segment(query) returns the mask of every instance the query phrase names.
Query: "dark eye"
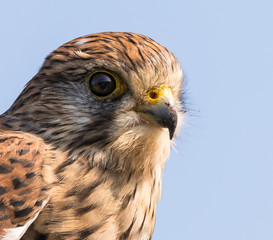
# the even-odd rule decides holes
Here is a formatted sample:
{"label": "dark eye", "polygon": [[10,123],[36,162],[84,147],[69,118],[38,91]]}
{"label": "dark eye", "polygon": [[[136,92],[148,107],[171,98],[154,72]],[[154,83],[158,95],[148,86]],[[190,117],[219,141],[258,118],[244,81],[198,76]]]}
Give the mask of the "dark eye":
{"label": "dark eye", "polygon": [[104,97],[107,96],[113,92],[116,88],[116,81],[114,77],[114,76],[105,72],[99,72],[92,74],[89,80],[89,87],[92,93],[100,97]]}

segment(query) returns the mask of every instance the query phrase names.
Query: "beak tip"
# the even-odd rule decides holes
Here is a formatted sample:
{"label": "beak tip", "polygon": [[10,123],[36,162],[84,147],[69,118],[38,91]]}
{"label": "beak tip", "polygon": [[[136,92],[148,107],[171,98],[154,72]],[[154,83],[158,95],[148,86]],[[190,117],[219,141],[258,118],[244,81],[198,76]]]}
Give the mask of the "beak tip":
{"label": "beak tip", "polygon": [[169,128],[169,132],[170,140],[172,140],[174,136],[174,131],[171,131]]}
{"label": "beak tip", "polygon": [[177,111],[172,107],[164,102],[163,103],[151,105],[146,106],[141,109],[142,116],[147,120],[154,124],[163,128],[167,128],[169,130],[169,134],[170,140],[172,140],[174,136],[177,125],[178,115],[177,116]]}
{"label": "beak tip", "polygon": [[170,114],[170,119],[171,119],[167,125],[166,127],[167,127],[169,131],[170,139],[171,140],[173,139],[177,124],[177,115],[176,111],[171,111]]}
{"label": "beak tip", "polygon": [[157,110],[156,113],[152,111],[152,112],[150,111],[149,113],[158,125],[169,130],[169,134],[170,140],[172,140],[174,136],[175,131],[177,126],[177,118],[178,118],[176,110],[175,110],[172,108],[166,107],[162,107],[164,108],[160,108],[158,112]]}

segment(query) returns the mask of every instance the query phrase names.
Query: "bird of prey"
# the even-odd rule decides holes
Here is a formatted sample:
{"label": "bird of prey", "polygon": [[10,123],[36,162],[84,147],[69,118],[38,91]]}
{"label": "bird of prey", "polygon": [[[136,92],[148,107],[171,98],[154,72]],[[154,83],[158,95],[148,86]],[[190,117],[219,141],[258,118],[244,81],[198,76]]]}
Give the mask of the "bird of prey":
{"label": "bird of prey", "polygon": [[10,108],[0,116],[0,239],[55,240],[64,239],[73,240],[94,239],[117,240],[129,239],[140,240],[147,240],[152,238],[155,221],[157,203],[161,193],[162,170],[169,155],[171,144],[178,131],[178,127],[183,121],[183,110],[181,100],[181,91],[183,84],[181,67],[174,55],[164,47],[148,37],[139,34],[122,32],[105,32],[81,37],[64,44],[50,54],[45,60],[40,70],[27,84],[22,92]]}

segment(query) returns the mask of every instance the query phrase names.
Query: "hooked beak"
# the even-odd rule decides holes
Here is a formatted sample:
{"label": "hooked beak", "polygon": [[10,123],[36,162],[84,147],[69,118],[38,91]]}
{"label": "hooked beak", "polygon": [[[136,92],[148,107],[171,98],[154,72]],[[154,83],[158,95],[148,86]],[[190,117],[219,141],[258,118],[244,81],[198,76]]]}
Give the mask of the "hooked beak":
{"label": "hooked beak", "polygon": [[141,106],[137,107],[137,112],[145,119],[153,124],[164,128],[168,128],[170,137],[170,139],[172,139],[177,125],[177,113],[174,107],[173,98],[173,96],[170,88],[166,87],[162,86],[164,87],[159,87],[155,89],[152,89],[148,92],[146,97],[148,98],[148,104]]}

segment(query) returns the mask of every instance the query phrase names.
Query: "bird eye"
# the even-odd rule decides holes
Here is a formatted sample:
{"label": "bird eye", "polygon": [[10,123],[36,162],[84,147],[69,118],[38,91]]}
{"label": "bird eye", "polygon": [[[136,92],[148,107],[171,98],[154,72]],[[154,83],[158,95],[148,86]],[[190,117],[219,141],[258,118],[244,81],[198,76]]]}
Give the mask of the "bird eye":
{"label": "bird eye", "polygon": [[111,74],[106,72],[96,72],[92,74],[89,79],[89,87],[92,93],[100,97],[104,97],[109,95],[115,91],[117,82],[116,81],[115,77]]}

